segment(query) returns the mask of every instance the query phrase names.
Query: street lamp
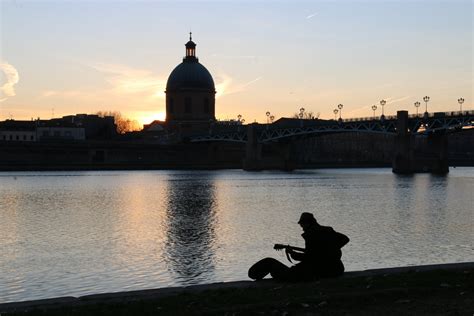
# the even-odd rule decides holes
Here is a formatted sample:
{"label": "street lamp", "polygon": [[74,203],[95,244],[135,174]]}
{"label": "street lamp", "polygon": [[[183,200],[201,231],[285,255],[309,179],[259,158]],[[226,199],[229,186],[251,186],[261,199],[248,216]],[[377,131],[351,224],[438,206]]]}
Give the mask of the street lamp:
{"label": "street lamp", "polygon": [[418,108],[420,107],[421,103],[418,101],[414,103],[414,105],[416,108],[416,115],[418,118]]}
{"label": "street lamp", "polygon": [[305,109],[306,108],[302,107],[301,106],[299,116],[302,120],[304,117],[304,115]]}
{"label": "street lamp", "polygon": [[382,112],[381,119],[384,119],[385,118],[384,113],[384,107],[386,104],[386,100],[382,99],[380,102],[380,104],[382,107]]}
{"label": "street lamp", "polygon": [[342,112],[343,104],[338,104],[338,106],[337,106],[339,110],[339,120],[342,120]]}
{"label": "street lamp", "polygon": [[371,107],[373,111],[373,118],[375,121],[375,111],[377,110],[377,106],[375,105],[374,105]]}
{"label": "street lamp", "polygon": [[429,96],[425,96],[424,98],[423,96],[423,100],[425,103],[425,113],[429,112],[427,110],[427,105],[430,99],[430,98]]}
{"label": "street lamp", "polygon": [[272,114],[270,117],[270,121],[272,124],[275,118],[274,114],[273,116]]}
{"label": "street lamp", "polygon": [[237,117],[239,122],[241,121],[242,117],[241,113],[240,115],[239,113]]}
{"label": "street lamp", "polygon": [[267,120],[267,125],[269,122],[270,112],[268,111],[266,112]]}
{"label": "street lamp", "polygon": [[462,115],[462,105],[464,102],[465,101],[464,98],[460,98],[459,97],[458,102],[460,106],[460,111]]}
{"label": "street lamp", "polygon": [[338,109],[334,109],[333,112],[335,116],[335,119],[333,120],[337,120],[337,113],[340,111]]}

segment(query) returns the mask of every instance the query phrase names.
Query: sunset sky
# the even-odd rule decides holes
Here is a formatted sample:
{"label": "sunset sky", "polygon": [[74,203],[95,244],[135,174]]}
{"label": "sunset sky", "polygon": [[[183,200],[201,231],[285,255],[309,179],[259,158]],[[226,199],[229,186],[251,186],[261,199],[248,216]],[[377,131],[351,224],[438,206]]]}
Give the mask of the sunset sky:
{"label": "sunset sky", "polygon": [[247,122],[266,122],[265,112],[270,111],[276,118],[293,115],[300,107],[321,114],[321,118],[334,118],[332,111],[339,103],[344,104],[342,117],[372,116],[371,106],[386,98],[385,114],[390,115],[401,109],[415,111],[413,104],[429,94],[428,111],[455,111],[459,109],[458,97],[466,99],[463,109],[472,109],[473,71],[473,3],[469,1],[375,1],[120,1],[106,0],[84,1],[42,1],[0,0],[0,120],[41,118],[46,119],[79,113],[92,113],[102,110],[120,111],[123,115],[143,123],[164,117],[165,105],[164,93],[167,77],[185,54],[184,46],[192,29],[198,59],[213,75],[217,90],[216,115],[218,119],[233,119],[240,113]]}

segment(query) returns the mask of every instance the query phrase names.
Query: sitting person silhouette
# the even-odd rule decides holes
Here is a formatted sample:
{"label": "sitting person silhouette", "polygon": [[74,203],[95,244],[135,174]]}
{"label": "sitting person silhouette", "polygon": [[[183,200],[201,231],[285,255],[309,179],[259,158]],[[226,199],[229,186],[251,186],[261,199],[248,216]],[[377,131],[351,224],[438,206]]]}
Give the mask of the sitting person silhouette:
{"label": "sitting person silhouette", "polygon": [[270,273],[273,279],[281,281],[311,281],[326,277],[334,277],[342,275],[344,271],[344,266],[341,260],[341,248],[349,242],[349,238],[345,235],[337,232],[331,227],[319,225],[312,213],[305,212],[301,214],[298,224],[302,227],[303,231],[302,237],[305,241],[305,248],[299,248],[286,245],[276,244],[274,248],[277,250],[284,248],[290,263],[292,259],[300,262],[290,267],[273,258],[266,258],[261,260],[256,263],[249,269],[248,274],[251,279],[260,280]]}

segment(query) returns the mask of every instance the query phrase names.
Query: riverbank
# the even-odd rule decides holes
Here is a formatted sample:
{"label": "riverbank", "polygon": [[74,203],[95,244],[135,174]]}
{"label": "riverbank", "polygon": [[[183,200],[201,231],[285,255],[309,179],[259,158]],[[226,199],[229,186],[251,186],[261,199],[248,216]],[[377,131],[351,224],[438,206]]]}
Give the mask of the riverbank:
{"label": "riverbank", "polygon": [[474,311],[474,262],[464,263],[394,268],[348,272],[343,277],[335,279],[324,279],[316,282],[287,284],[266,280],[258,282],[246,281],[126,292],[91,295],[80,297],[65,297],[45,300],[0,304],[0,315],[198,315],[382,315],[398,315],[402,313],[409,315],[472,315]]}

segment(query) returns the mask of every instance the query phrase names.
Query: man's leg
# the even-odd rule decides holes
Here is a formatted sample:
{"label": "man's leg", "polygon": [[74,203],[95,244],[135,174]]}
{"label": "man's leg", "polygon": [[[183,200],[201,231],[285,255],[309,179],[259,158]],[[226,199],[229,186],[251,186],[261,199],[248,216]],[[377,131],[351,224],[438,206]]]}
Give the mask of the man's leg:
{"label": "man's leg", "polygon": [[287,280],[289,274],[290,268],[285,265],[277,260],[272,258],[265,258],[256,263],[250,268],[248,272],[248,276],[252,279],[256,280],[260,280],[264,278],[269,272],[273,278],[277,280]]}

